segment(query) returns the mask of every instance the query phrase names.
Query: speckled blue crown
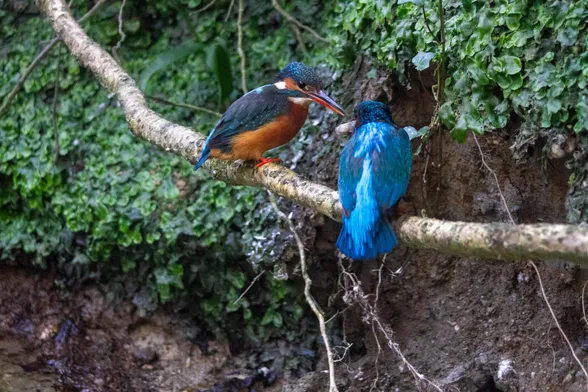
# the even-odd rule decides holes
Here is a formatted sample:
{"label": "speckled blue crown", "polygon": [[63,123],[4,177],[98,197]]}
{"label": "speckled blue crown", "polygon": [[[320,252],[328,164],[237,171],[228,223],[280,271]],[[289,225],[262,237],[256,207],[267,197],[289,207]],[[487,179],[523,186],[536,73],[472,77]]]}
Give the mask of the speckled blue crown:
{"label": "speckled blue crown", "polygon": [[373,101],[364,101],[357,105],[354,112],[355,116],[359,121],[360,126],[367,123],[381,121],[385,121],[393,124],[391,112],[387,105],[381,102]]}
{"label": "speckled blue crown", "polygon": [[299,83],[303,83],[310,86],[321,88],[322,86],[322,81],[314,70],[303,63],[299,62],[291,62],[279,72],[277,76],[277,80],[281,81],[288,77],[293,79]]}

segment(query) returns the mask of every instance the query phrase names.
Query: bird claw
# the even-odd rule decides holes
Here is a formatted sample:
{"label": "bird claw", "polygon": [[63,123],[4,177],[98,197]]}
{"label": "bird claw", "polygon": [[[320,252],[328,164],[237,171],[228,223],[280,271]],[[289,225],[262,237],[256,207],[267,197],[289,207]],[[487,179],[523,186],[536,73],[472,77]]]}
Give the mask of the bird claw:
{"label": "bird claw", "polygon": [[281,159],[279,158],[266,158],[262,157],[261,156],[260,161],[256,166],[256,168],[259,168],[266,164],[271,163],[279,163],[279,164],[283,163]]}

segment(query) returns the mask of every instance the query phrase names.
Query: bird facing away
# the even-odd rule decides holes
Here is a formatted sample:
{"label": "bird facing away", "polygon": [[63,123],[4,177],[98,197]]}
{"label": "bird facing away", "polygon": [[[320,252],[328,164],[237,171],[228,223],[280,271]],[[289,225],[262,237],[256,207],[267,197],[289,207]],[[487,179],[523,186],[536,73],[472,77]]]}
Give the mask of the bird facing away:
{"label": "bird facing away", "polygon": [[353,135],[346,145],[341,155],[338,181],[339,195],[343,210],[343,225],[337,241],[337,246],[342,253],[353,259],[370,259],[391,251],[398,241],[392,227],[386,216],[388,212],[406,191],[411,173],[412,155],[409,136],[403,128],[399,130],[393,122],[389,108],[381,102],[363,101],[355,109],[356,122]]}
{"label": "bird facing away", "polygon": [[259,160],[258,167],[270,162],[280,162],[278,158],[265,158],[261,155],[266,151],[287,143],[297,134],[307,118],[309,104],[314,101],[341,115],[344,111],[322,89],[322,81],[313,69],[300,62],[294,62],[287,65],[278,75],[275,83],[262,86],[244,95],[233,103],[227,110],[211,132],[206,141],[200,159],[193,169],[196,170],[210,157],[229,160]]}

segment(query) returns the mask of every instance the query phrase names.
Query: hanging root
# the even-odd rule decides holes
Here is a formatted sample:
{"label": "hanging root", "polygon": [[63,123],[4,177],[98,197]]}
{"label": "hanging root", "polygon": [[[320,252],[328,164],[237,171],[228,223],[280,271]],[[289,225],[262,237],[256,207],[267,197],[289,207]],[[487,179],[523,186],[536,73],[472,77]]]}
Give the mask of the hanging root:
{"label": "hanging root", "polygon": [[[567,336],[563,330],[547,297],[539,270],[536,264],[532,260],[528,260],[528,262],[534,269],[537,275],[539,285],[542,296],[548,308],[553,320],[564,340],[567,344],[573,357],[580,367],[583,372],[586,379],[588,382],[588,373],[581,360],[577,356],[574,349]],[[500,186],[496,173],[487,163],[484,158],[484,155],[475,133],[472,132],[473,138],[479,150],[483,166],[491,173],[495,180],[498,191],[512,226],[516,224],[511,214],[507,203]],[[585,290],[586,284],[582,291],[582,305],[584,305],[584,288]],[[585,317],[585,311],[584,313],[584,319]],[[588,391],[588,384],[587,389]],[[583,307],[584,312],[584,306]]]}
{"label": "hanging root", "polygon": [[[384,336],[388,346],[400,359],[404,368],[408,369],[413,376],[419,388],[423,385],[431,387],[440,392],[442,392],[441,386],[427,378],[421,373],[409,362],[400,349],[399,345],[393,340],[393,331],[391,327],[383,322],[380,315],[375,302],[373,303],[369,301],[369,295],[365,295],[361,283],[355,274],[348,271],[343,265],[341,256],[339,259],[339,265],[343,279],[342,288],[345,293],[343,297],[344,302],[349,305],[356,304],[360,306],[363,312],[363,320],[371,325],[375,334],[376,329]],[[379,341],[376,336],[376,344],[381,347]],[[376,361],[376,367],[379,356],[379,351]],[[377,386],[374,382],[372,389]],[[379,277],[378,287],[381,281]]]}

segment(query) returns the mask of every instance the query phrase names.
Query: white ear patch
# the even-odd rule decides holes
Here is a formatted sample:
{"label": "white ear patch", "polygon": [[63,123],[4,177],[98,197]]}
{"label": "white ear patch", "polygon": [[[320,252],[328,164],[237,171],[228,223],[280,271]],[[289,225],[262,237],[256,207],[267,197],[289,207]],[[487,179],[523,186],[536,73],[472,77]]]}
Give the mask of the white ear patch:
{"label": "white ear patch", "polygon": [[299,105],[307,105],[311,103],[313,99],[301,97],[289,97],[288,99],[292,102]]}
{"label": "white ear patch", "polygon": [[275,86],[279,89],[285,89],[286,87],[286,83],[284,81],[280,81],[275,83],[274,82],[274,86]]}

